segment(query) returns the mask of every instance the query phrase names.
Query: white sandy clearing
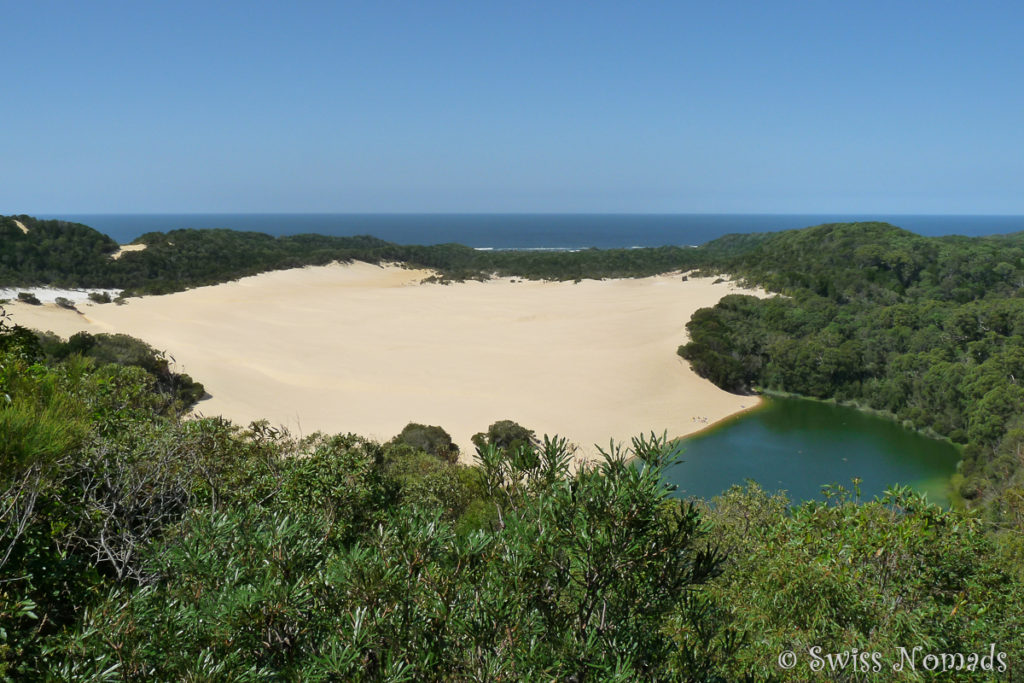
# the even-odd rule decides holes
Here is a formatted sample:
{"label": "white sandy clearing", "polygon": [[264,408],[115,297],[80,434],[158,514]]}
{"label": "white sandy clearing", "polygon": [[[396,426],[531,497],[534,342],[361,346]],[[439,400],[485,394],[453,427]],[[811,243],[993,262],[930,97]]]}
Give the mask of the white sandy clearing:
{"label": "white sandy clearing", "polygon": [[119,245],[118,251],[110,255],[113,260],[117,260],[126,253],[145,250],[147,246],[146,244],[130,244],[126,245]]}
{"label": "white sandy clearing", "polygon": [[[78,304],[89,301],[88,297],[89,293],[105,293],[112,298],[116,297],[121,294],[122,290],[118,289],[87,288],[81,289],[68,289],[49,287],[22,287],[18,288],[0,288],[0,299],[15,300],[20,292],[32,293],[42,303],[54,303],[58,297],[66,298]],[[12,304],[6,306],[11,309]],[[44,316],[44,320],[49,319]]]}
{"label": "white sandy clearing", "polygon": [[14,223],[24,234],[28,234],[29,230],[23,223],[16,219],[12,219]]}
{"label": "white sandy clearing", "polygon": [[390,439],[409,421],[443,426],[469,457],[471,436],[497,420],[512,419],[542,434],[560,434],[580,445],[582,454],[594,456],[594,446],[652,431],[681,437],[757,403],[756,397],[732,395],[697,377],[675,350],[686,341],[685,324],[698,308],[714,305],[724,294],[739,291],[734,284],[670,275],[640,279],[555,283],[504,279],[448,285],[419,283],[429,272],[357,263],[271,272],[233,282],[170,295],[129,299],[128,305],[83,305],[81,315],[52,306],[9,305],[16,323],[68,336],[78,330],[128,333],[172,354],[179,368],[205,384],[212,397],[196,407],[202,415],[222,415],[242,425],[263,417],[296,433],[349,431],[380,440]]}

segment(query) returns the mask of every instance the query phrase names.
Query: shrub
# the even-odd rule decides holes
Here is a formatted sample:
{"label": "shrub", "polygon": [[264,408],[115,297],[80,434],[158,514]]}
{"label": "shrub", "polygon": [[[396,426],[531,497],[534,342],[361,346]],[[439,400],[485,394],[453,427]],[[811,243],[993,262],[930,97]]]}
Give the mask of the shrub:
{"label": "shrub", "polygon": [[[49,674],[60,680],[95,678],[105,670],[125,678],[168,680],[261,680],[277,676],[304,680],[684,680],[668,666],[677,646],[666,628],[674,614],[687,608],[690,593],[719,572],[722,556],[704,547],[707,534],[700,514],[693,506],[669,500],[660,475],[670,459],[665,442],[640,442],[645,451],[635,453],[652,467],[633,468],[622,451],[609,455],[597,467],[568,474],[507,510],[499,523],[461,536],[436,508],[396,506],[387,501],[370,524],[355,526],[353,537],[334,543],[337,521],[380,500],[373,478],[372,446],[347,437],[317,438],[312,457],[287,463],[280,497],[268,510],[258,503],[187,514],[156,543],[147,567],[155,582],[137,590],[117,589],[88,609],[62,649],[52,651]],[[349,467],[355,464],[356,497],[345,480]],[[696,636],[694,657],[701,657],[703,642]]]}
{"label": "shrub", "polygon": [[471,438],[478,450],[490,445],[503,450],[516,450],[522,447],[530,448],[537,444],[535,432],[526,428],[511,420],[504,420],[491,424],[486,433],[478,433]]}
{"label": "shrub", "polygon": [[34,305],[40,305],[41,303],[39,299],[31,292],[18,292],[18,301],[29,304]]}
{"label": "shrub", "polygon": [[60,307],[72,310],[75,310],[75,302],[67,298],[63,297],[56,297],[55,302]]}
{"label": "shrub", "polygon": [[88,297],[90,301],[101,304],[110,303],[112,300],[108,292],[89,292]]}
{"label": "shrub", "polygon": [[449,462],[457,461],[459,453],[458,446],[452,442],[450,435],[440,426],[424,425],[410,422],[393,440],[394,443],[403,443]]}

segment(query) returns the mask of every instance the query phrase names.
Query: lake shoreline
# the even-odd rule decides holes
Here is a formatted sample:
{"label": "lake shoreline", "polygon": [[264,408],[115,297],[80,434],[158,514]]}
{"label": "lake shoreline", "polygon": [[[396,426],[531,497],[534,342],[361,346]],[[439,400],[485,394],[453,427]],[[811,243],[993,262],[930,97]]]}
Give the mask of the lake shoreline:
{"label": "lake shoreline", "polygon": [[891,412],[872,408],[851,400],[840,400],[833,398],[821,398],[783,391],[758,389],[759,394],[770,397],[798,399],[852,408],[863,413],[891,421],[902,428],[927,438],[946,443],[954,447],[959,451],[963,450],[964,446],[930,429],[919,429],[907,425],[905,420],[901,421],[898,416]]}
{"label": "lake shoreline", "polygon": [[794,505],[806,500],[822,500],[821,487],[838,484],[853,494],[852,480],[860,478],[861,500],[869,500],[894,485],[904,485],[929,495],[930,500],[942,505],[958,506],[954,482],[961,456],[953,444],[929,438],[890,420],[833,402],[809,401],[799,397],[766,396],[761,408],[722,422],[720,426],[684,441],[683,464],[669,472],[667,480],[679,487],[681,497],[711,498],[750,479],[767,491],[786,490]]}

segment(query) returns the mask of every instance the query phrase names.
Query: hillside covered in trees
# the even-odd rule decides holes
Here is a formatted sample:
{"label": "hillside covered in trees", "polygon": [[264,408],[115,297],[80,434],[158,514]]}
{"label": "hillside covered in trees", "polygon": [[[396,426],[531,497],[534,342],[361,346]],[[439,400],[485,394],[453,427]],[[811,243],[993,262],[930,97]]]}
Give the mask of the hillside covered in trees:
{"label": "hillside covered in trees", "polygon": [[103,287],[110,279],[111,257],[118,249],[118,243],[86,225],[55,220],[39,220],[29,216],[0,216],[0,286],[12,285],[19,286],[42,285]]}
{"label": "hillside covered in trees", "polygon": [[969,502],[986,503],[993,516],[1018,529],[1024,519],[1024,342],[1024,234],[975,238],[924,238],[885,224],[837,224],[733,240],[715,266],[785,295],[767,299],[738,295],[726,296],[715,308],[699,310],[687,326],[692,340],[679,350],[698,372],[730,391],[766,389],[841,400],[894,415],[904,424],[964,445],[959,491]]}
{"label": "hillside covered in trees", "polygon": [[[666,247],[647,249],[586,250],[579,252],[482,251],[455,244],[423,246],[394,244],[370,236],[338,237],[313,234],[275,237],[261,233],[214,229],[187,229],[144,234],[133,242],[147,248],[124,253],[117,260],[110,258],[119,245],[88,226],[57,221],[39,221],[28,216],[0,217],[0,286],[56,285],[70,287],[120,288],[131,294],[159,294],[223,282],[266,271],[355,260],[373,263],[394,262],[438,270],[445,279],[483,278],[495,274],[547,279],[568,280],[589,277],[628,277],[650,275],[693,266],[698,260],[692,248]],[[21,232],[15,220],[29,229]]]}

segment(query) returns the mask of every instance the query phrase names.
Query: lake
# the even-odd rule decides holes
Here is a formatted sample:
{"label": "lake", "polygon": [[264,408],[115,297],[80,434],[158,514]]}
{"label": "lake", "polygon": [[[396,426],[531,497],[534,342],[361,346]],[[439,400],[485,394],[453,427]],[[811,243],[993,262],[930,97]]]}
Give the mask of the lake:
{"label": "lake", "polygon": [[676,495],[709,498],[750,478],[768,490],[786,490],[793,501],[822,499],[821,485],[837,483],[852,489],[851,479],[860,477],[862,498],[870,499],[896,483],[908,485],[927,494],[930,501],[945,505],[949,503],[949,480],[960,458],[959,450],[948,442],[931,439],[901,427],[898,423],[847,407],[807,400],[787,398],[766,398],[762,407],[726,421],[704,432],[684,440],[683,462],[669,471],[668,479],[679,487]]}

